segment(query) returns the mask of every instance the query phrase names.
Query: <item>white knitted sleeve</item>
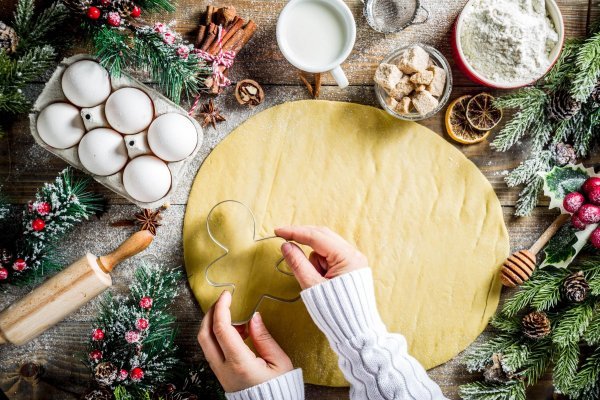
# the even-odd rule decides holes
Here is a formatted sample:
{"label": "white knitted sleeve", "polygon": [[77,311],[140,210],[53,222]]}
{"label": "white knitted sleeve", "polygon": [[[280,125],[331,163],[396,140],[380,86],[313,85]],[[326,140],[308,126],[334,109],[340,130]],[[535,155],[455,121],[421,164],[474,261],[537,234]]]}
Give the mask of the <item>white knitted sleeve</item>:
{"label": "white knitted sleeve", "polygon": [[302,291],[301,296],[314,322],[324,332],[332,347],[339,356],[339,365],[345,377],[351,385],[350,398],[356,400],[414,400],[445,399],[438,385],[429,378],[426,372],[419,362],[408,354],[406,340],[402,335],[389,333],[382,321],[377,310],[375,299],[372,274],[368,267],[335,278]]}
{"label": "white knitted sleeve", "polygon": [[302,373],[302,369],[296,369],[261,384],[237,392],[227,393],[225,395],[228,400],[304,400],[304,386]]}

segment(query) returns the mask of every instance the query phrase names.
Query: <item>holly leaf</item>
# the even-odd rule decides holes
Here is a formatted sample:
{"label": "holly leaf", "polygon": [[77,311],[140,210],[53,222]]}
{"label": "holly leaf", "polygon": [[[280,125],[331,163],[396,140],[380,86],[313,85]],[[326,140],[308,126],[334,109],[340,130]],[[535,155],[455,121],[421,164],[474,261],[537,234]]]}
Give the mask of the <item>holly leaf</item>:
{"label": "holly leaf", "polygon": [[593,168],[585,168],[582,164],[574,165],[571,164],[561,167],[554,166],[549,172],[540,174],[544,180],[544,194],[550,198],[549,208],[560,208],[562,213],[567,213],[562,204],[564,198],[568,193],[580,190],[583,183],[590,177],[599,175],[595,173]]}
{"label": "holly leaf", "polygon": [[545,256],[544,260],[540,266],[542,268],[551,265],[558,268],[566,268],[578,254],[587,242],[591,234],[598,224],[592,224],[586,227],[586,229],[580,231],[575,229],[569,222],[563,226],[551,239],[545,247],[543,251]]}

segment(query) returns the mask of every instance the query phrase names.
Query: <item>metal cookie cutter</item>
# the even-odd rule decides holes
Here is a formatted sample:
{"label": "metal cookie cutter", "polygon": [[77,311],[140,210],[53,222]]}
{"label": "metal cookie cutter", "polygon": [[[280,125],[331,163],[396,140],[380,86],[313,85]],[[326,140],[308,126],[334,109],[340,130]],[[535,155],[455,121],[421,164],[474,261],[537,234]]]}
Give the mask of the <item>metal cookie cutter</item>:
{"label": "metal cookie cutter", "polygon": [[[207,215],[206,224],[207,233],[212,241],[224,251],[223,254],[212,261],[206,266],[204,274],[205,278],[209,285],[219,288],[224,287],[231,287],[232,297],[236,289],[235,283],[229,282],[221,283],[213,281],[209,277],[210,269],[220,260],[227,256],[230,250],[215,237],[210,227],[211,216],[218,207],[225,203],[235,203],[240,205],[247,209],[252,218],[253,226],[252,235],[254,243],[277,238],[277,236],[271,236],[260,238],[256,238],[256,217],[250,208],[243,203],[237,200],[223,200],[212,207]],[[246,323],[250,320],[261,304],[266,299],[287,303],[292,303],[300,299],[300,295],[290,299],[283,298],[266,293],[263,293],[247,317],[242,320],[231,322],[235,325],[242,325]],[[294,273],[281,269],[281,265],[284,260],[283,256],[272,266],[278,272],[289,276],[294,277]]]}
{"label": "metal cookie cutter", "polygon": [[371,28],[381,33],[397,33],[412,25],[424,24],[429,19],[429,12],[426,8],[422,6],[420,0],[363,0],[364,4],[363,13],[367,21]]}

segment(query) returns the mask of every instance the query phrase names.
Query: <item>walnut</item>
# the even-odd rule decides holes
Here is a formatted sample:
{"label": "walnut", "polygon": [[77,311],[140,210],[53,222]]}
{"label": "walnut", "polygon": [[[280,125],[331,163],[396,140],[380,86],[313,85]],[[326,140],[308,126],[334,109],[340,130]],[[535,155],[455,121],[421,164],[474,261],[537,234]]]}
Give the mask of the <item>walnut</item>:
{"label": "walnut", "polygon": [[236,11],[235,7],[231,6],[227,6],[219,9],[216,14],[216,19],[217,23],[222,25],[225,26],[232,22],[233,20],[236,16]]}
{"label": "walnut", "polygon": [[263,102],[264,98],[264,93],[262,88],[256,81],[248,79],[237,82],[235,90],[235,96],[239,104],[248,105],[252,107],[257,105]]}

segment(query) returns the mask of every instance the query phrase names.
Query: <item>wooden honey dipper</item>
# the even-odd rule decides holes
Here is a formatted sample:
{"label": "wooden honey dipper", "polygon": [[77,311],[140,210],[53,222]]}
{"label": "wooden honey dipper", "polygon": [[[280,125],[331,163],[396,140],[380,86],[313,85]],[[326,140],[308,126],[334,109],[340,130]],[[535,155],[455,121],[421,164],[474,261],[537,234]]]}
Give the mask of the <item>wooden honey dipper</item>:
{"label": "wooden honey dipper", "polygon": [[530,278],[536,266],[536,256],[553,236],[566,222],[570,220],[571,214],[560,214],[553,222],[542,234],[536,242],[528,249],[517,251],[507,258],[504,263],[501,270],[501,280],[503,285],[509,287],[514,287],[520,285]]}

